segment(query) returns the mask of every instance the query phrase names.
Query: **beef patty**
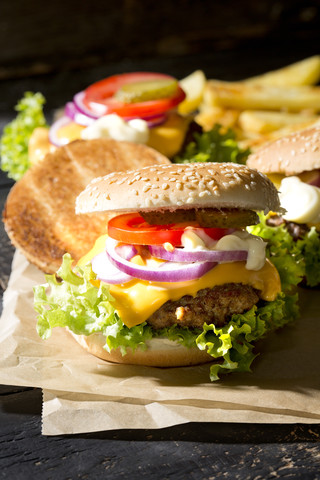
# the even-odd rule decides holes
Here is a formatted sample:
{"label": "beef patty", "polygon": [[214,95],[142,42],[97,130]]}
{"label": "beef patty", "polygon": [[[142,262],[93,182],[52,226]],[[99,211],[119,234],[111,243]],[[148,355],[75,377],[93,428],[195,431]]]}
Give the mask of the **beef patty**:
{"label": "beef patty", "polygon": [[242,313],[251,309],[259,300],[258,291],[251,286],[235,283],[226,284],[200,290],[195,297],[190,295],[186,295],[176,301],[167,301],[164,305],[148,318],[147,322],[155,329],[169,327],[175,324],[185,327],[197,328],[201,327],[205,323],[209,324],[213,323],[217,326],[222,326],[230,320],[233,313]]}

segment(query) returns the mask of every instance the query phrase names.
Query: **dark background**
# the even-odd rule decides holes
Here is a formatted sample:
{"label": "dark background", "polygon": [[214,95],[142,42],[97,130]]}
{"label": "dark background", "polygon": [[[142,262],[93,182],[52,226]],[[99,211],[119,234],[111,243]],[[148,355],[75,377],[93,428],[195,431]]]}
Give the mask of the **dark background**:
{"label": "dark background", "polygon": [[[136,62],[145,58],[183,57],[187,55],[212,54],[234,51],[250,52],[260,55],[261,50],[265,56],[266,67],[277,62],[270,61],[267,52],[273,51],[274,58],[286,51],[289,61],[310,53],[318,53],[320,34],[320,1],[284,0],[197,0],[156,1],[152,0],[121,0],[93,1],[69,0],[63,1],[15,0],[1,2],[0,11],[0,62],[1,66],[0,77],[4,79],[34,74],[42,74],[64,69],[86,68],[130,59]],[[210,75],[221,73],[221,66],[212,64],[210,68]],[[253,64],[249,70],[254,70]]]}
{"label": "dark background", "polygon": [[[208,77],[229,80],[235,80],[276,68],[314,54],[318,54],[320,50],[320,1],[284,0],[179,0],[172,1],[136,0],[60,0],[52,1],[28,0],[2,0],[0,4],[0,63],[1,109],[20,98],[25,82],[21,83],[22,79],[28,78],[30,88],[40,88],[47,97],[48,109],[55,106],[56,101],[67,101],[75,92],[74,88],[81,89],[90,83],[112,73],[146,69],[170,73],[180,78],[198,68],[204,69]],[[58,76],[54,86],[51,81],[52,75]]]}
{"label": "dark background", "polygon": [[[14,106],[26,90],[41,91],[47,99],[45,111],[48,118],[77,92],[93,82],[111,74],[128,71],[147,70],[169,73],[181,78],[196,69],[203,69],[209,79],[237,80],[283,66],[320,52],[320,1],[248,0],[197,0],[156,1],[120,0],[66,0],[48,1],[0,0],[0,129],[15,116]],[[72,479],[121,478],[186,479],[292,479],[311,480],[320,479],[320,425],[298,425],[211,424],[205,422],[157,430],[131,430],[72,436],[41,437],[41,390],[9,386],[0,386],[0,478],[29,479]],[[9,277],[13,251],[1,223],[0,231],[0,301]],[[0,171],[0,207],[1,211],[12,182]]]}

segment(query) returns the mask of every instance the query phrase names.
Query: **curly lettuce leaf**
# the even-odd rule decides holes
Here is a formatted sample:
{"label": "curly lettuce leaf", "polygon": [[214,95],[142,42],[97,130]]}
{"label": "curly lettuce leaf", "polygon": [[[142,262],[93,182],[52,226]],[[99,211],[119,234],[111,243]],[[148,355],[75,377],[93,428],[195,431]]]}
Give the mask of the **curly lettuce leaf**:
{"label": "curly lettuce leaf", "polygon": [[147,348],[147,341],[154,337],[163,337],[181,344],[189,348],[196,347],[209,353],[215,362],[211,367],[210,377],[212,381],[219,379],[219,374],[233,371],[240,372],[250,371],[251,364],[256,355],[253,350],[255,342],[269,332],[281,327],[298,316],[297,296],[289,296],[281,293],[274,302],[261,302],[261,306],[255,306],[249,311],[243,314],[233,315],[230,321],[223,327],[204,324],[203,329],[196,329],[182,328],[175,325],[164,329],[154,330],[146,322],[131,328],[125,326],[112,305],[112,298],[110,294],[108,285],[96,281],[90,265],[72,268],[72,259],[67,253],[63,258],[63,262],[57,273],[59,281],[55,275],[46,275],[46,284],[34,287],[34,306],[38,314],[37,332],[43,340],[50,336],[53,328],[58,327],[67,327],[76,334],[102,333],[106,339],[105,350],[110,351],[119,348],[124,356],[129,347],[134,351],[138,348],[143,350]]}
{"label": "curly lettuce leaf", "polygon": [[307,286],[313,287],[320,284],[320,234],[313,225],[307,234],[305,234],[303,238],[297,241],[297,248],[299,248],[304,259],[305,265],[305,278]]}
{"label": "curly lettuce leaf", "polygon": [[320,284],[320,235],[314,226],[299,240],[294,240],[287,230],[284,224],[279,226],[268,226],[266,222],[268,217],[259,213],[260,221],[258,225],[247,227],[248,231],[265,239],[268,243],[266,251],[268,257],[279,271],[283,290],[288,291],[292,286],[296,286],[303,281],[307,286],[312,287],[316,286]]}
{"label": "curly lettuce leaf", "polygon": [[305,258],[301,246],[296,242],[294,240],[283,225],[275,227],[266,225],[267,217],[263,214],[259,213],[260,223],[246,228],[252,234],[259,236],[267,241],[266,255],[275,266],[279,273],[281,281],[282,290],[286,292],[291,290],[301,282],[306,273]]}
{"label": "curly lettuce leaf", "polygon": [[30,165],[28,153],[28,146],[31,135],[35,128],[47,126],[43,111],[43,107],[45,100],[41,93],[26,92],[24,96],[18,103],[15,108],[18,113],[15,119],[5,126],[0,142],[1,169],[8,173],[9,177],[15,180],[19,180],[27,170]]}
{"label": "curly lettuce leaf", "polygon": [[98,282],[100,287],[96,287],[95,277],[90,264],[83,267],[72,267],[73,261],[69,254],[65,254],[61,266],[56,275],[46,275],[46,284],[34,286],[34,308],[38,312],[37,331],[42,340],[50,337],[53,327],[67,327],[76,334],[89,335],[93,333],[103,333],[106,337],[106,343],[105,347],[108,352],[121,346],[121,350],[124,355],[127,347],[131,347],[134,351],[138,346],[143,347],[147,339],[152,337],[144,324],[128,329],[119,318],[112,304],[112,298],[110,294],[108,285]]}
{"label": "curly lettuce leaf", "polygon": [[202,334],[198,336],[196,343],[201,350],[206,350],[217,362],[212,365],[210,369],[210,379],[213,381],[218,380],[221,373],[240,372],[247,372],[251,371],[251,364],[257,355],[254,351],[254,345],[256,341],[262,339],[268,333],[282,327],[286,324],[296,319],[299,313],[297,303],[298,298],[297,295],[291,296],[282,293],[278,295],[277,299],[271,302],[266,302],[262,307],[255,306],[250,310],[243,314],[234,314],[229,322],[224,326],[219,328],[212,324],[210,325],[204,324],[203,330]]}
{"label": "curly lettuce leaf", "polygon": [[176,156],[173,160],[174,163],[212,162],[230,162],[244,164],[250,152],[249,148],[244,150],[240,148],[236,140],[235,133],[231,128],[225,130],[220,124],[216,124],[210,131],[201,133],[195,132],[193,136],[194,140],[187,145],[185,151],[180,155]]}

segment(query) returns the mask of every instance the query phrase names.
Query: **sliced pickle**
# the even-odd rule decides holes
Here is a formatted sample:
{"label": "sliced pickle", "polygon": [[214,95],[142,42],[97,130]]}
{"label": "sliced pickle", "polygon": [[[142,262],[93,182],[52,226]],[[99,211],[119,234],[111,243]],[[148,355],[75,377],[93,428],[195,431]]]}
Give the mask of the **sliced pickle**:
{"label": "sliced pickle", "polygon": [[226,208],[218,209],[205,208],[196,210],[196,219],[200,226],[206,227],[229,228],[240,228],[259,223],[259,218],[256,212],[249,210],[240,209],[234,208],[230,209]]}
{"label": "sliced pickle", "polygon": [[116,92],[115,97],[120,101],[126,103],[135,103],[155,100],[172,97],[176,93],[178,85],[178,81],[174,78],[164,79],[147,80],[143,81],[129,83],[124,85]]}

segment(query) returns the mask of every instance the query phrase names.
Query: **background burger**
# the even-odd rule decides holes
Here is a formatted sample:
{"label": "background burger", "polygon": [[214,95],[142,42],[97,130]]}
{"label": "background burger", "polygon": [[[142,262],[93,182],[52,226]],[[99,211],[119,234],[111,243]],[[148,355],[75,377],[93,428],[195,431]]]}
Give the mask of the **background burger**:
{"label": "background burger", "polygon": [[1,169],[7,172],[9,177],[19,180],[31,166],[44,159],[46,155],[75,140],[83,139],[110,138],[119,141],[125,141],[147,145],[169,158],[173,158],[192,141],[194,132],[202,132],[202,128],[193,120],[195,111],[201,100],[206,78],[202,71],[197,71],[180,81],[170,75],[151,72],[135,72],[118,74],[99,80],[73,96],[55,116],[55,121],[49,126],[46,121],[43,110],[44,98],[42,94],[27,92],[17,105],[18,116],[5,127],[0,142]]}
{"label": "background burger", "polygon": [[35,308],[39,314],[37,328],[41,338],[48,338],[54,326],[67,327],[81,345],[96,356],[114,362],[167,367],[213,362],[210,379],[215,380],[221,372],[248,371],[255,356],[254,343],[268,332],[284,325],[296,315],[296,299],[281,292],[280,278],[276,268],[265,257],[265,244],[261,239],[246,232],[245,227],[258,221],[257,211],[278,211],[280,207],[276,188],[264,175],[243,165],[205,164],[157,165],[127,172],[116,172],[93,180],[77,198],[76,209],[78,214],[107,211],[118,214],[108,222],[108,234],[99,238],[94,248],[74,266],[70,255],[65,255],[57,275],[48,275],[46,284],[35,287]]}
{"label": "background burger", "polygon": [[287,212],[283,215],[270,214],[266,217],[261,216],[261,224],[256,227],[250,229],[250,231],[268,240],[268,254],[282,274],[283,283],[289,284],[302,282],[308,286],[313,287],[320,284],[320,127],[315,127],[289,135],[267,145],[248,157],[247,165],[258,169],[267,175],[278,186],[281,204]]}

